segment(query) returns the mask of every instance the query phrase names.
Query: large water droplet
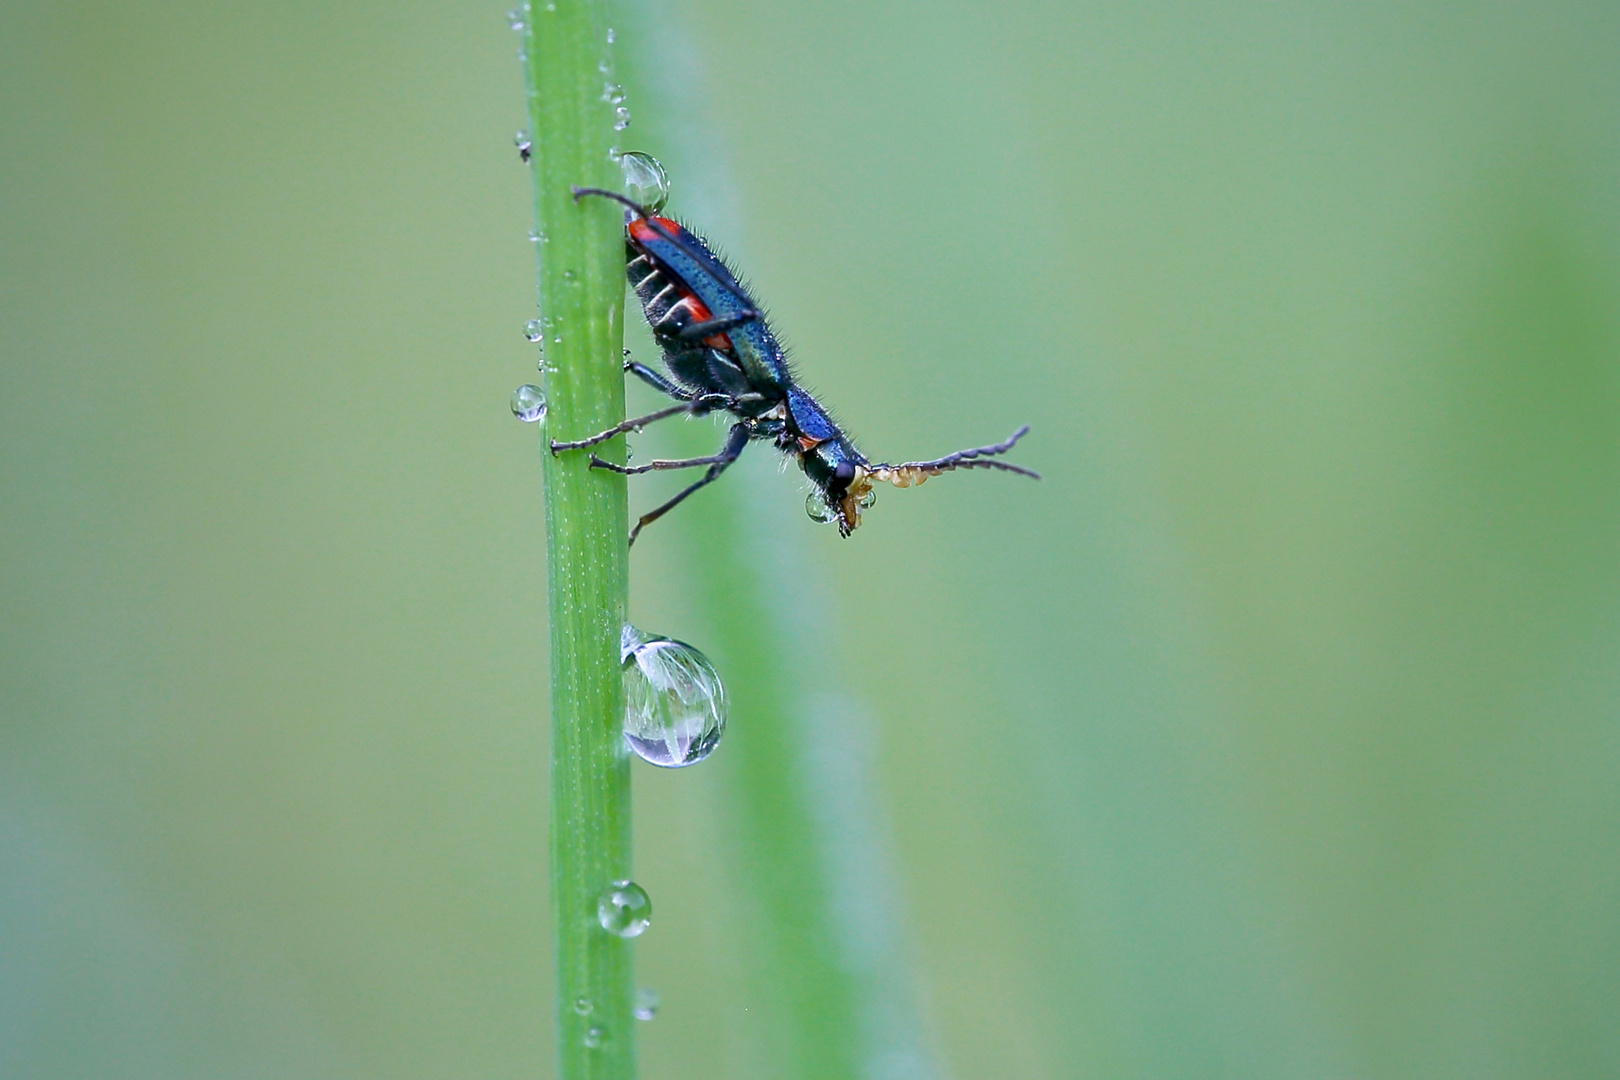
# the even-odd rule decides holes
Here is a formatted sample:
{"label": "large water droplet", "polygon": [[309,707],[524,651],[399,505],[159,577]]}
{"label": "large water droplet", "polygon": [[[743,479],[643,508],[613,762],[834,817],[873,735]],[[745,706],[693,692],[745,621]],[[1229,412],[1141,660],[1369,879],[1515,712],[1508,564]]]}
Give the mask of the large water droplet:
{"label": "large water droplet", "polygon": [[827,502],[819,490],[812,490],[806,497],[805,507],[808,515],[813,521],[823,524],[830,523],[838,518],[838,511]]}
{"label": "large water droplet", "polygon": [[532,384],[524,384],[512,392],[510,405],[513,415],[527,423],[537,422],[545,418],[547,406],[545,396],[541,388]]}
{"label": "large water droplet", "polygon": [[715,749],[723,735],[727,716],[727,700],[722,681],[712,664],[700,651],[682,642],[645,633],[626,625],[621,641],[625,700],[624,731],[627,744],[639,757],[659,767],[678,768],[701,761]]}
{"label": "large water droplet", "polygon": [[624,178],[625,193],[654,213],[660,211],[667,201],[670,191],[670,182],[666,171],[659,161],[650,155],[639,151],[630,151],[622,154],[618,160]]}
{"label": "large water droplet", "polygon": [[532,342],[536,342],[541,341],[544,336],[544,325],[541,319],[536,318],[530,320],[525,324],[524,331],[525,338]]}
{"label": "large water droplet", "polygon": [[652,988],[642,987],[636,993],[633,1009],[633,1015],[637,1020],[649,1021],[655,1018],[659,1005],[659,996]]}
{"label": "large water droplet", "polygon": [[586,1032],[583,1038],[584,1045],[588,1048],[593,1049],[599,1048],[604,1040],[605,1036],[604,1030],[598,1026],[592,1026]]}
{"label": "large water droplet", "polygon": [[597,908],[598,921],[605,930],[623,938],[637,937],[647,929],[652,911],[650,899],[645,890],[633,881],[623,880],[611,883],[599,896]]}

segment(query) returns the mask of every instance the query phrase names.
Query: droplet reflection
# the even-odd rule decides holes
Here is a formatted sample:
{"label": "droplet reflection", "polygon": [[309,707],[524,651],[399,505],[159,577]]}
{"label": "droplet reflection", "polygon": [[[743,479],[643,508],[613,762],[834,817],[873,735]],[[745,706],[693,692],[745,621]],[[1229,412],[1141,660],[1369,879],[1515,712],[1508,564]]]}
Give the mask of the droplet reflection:
{"label": "droplet reflection", "polygon": [[670,182],[666,171],[659,161],[650,155],[639,151],[629,151],[620,155],[619,160],[625,183],[625,194],[655,213],[662,209],[668,199],[670,191]]}
{"label": "droplet reflection", "polygon": [[513,415],[525,423],[533,423],[544,419],[547,408],[546,398],[541,388],[532,384],[524,384],[515,389],[512,395],[510,404]]}
{"label": "droplet reflection", "polygon": [[623,880],[611,883],[599,896],[597,908],[598,921],[605,930],[622,938],[636,938],[648,928],[652,911],[650,899],[645,890],[633,881]]}
{"label": "droplet reflection", "polygon": [[713,665],[701,652],[686,643],[645,633],[626,625],[621,641],[625,701],[624,734],[630,749],[649,763],[668,768],[683,767],[705,759],[717,746],[723,734],[727,715],[727,700],[723,684]]}

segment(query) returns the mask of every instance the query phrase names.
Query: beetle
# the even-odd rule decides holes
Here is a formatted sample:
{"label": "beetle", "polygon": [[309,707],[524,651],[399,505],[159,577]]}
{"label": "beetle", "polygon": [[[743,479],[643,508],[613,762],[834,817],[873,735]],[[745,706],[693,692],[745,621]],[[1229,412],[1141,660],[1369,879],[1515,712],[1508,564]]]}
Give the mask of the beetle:
{"label": "beetle", "polygon": [[1025,424],[1001,443],[961,450],[937,459],[890,464],[869,462],[816,399],[800,386],[765,317],[734,274],[703,239],[673,219],[661,216],[620,193],[598,188],[573,187],[574,201],[589,196],[611,199],[625,207],[627,275],[662,354],[668,376],[626,356],[624,369],[678,402],[672,406],[625,421],[582,440],[549,442],[552,453],[585,449],[669,416],[727,412],[736,418],[721,449],[711,456],[677,460],[656,460],[640,466],[618,465],[591,454],[589,466],[627,475],[707,466],[703,476],[639,519],[629,538],[632,545],[643,528],[719,477],[751,441],[768,439],[797,462],[815,488],[807,504],[816,520],[836,521],[841,536],[849,537],[875,499],[874,483],[887,482],[903,489],[955,469],[988,468],[1039,479],[1037,472],[994,458],[1009,451],[1030,429]]}

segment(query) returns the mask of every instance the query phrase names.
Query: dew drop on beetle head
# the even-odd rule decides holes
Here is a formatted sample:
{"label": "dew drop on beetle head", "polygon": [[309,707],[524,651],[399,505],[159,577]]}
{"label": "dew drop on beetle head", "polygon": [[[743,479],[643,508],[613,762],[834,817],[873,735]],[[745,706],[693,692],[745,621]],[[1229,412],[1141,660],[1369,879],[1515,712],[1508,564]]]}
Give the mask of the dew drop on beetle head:
{"label": "dew drop on beetle head", "polygon": [[819,490],[812,490],[806,497],[805,506],[807,514],[813,521],[822,524],[830,523],[837,519],[838,513],[836,509],[827,502]]}
{"label": "dew drop on beetle head", "polygon": [[877,500],[877,494],[875,490],[868,490],[859,501],[859,507],[863,510],[869,509],[874,505]]}
{"label": "dew drop on beetle head", "polygon": [[513,391],[510,404],[513,415],[524,422],[531,423],[543,420],[546,414],[547,404],[545,396],[541,388],[532,384],[523,384]]}
{"label": "dew drop on beetle head", "polygon": [[711,662],[700,651],[683,642],[645,633],[626,625],[621,641],[625,703],[623,730],[627,746],[642,759],[661,767],[676,768],[700,762],[714,751],[724,733],[728,705],[723,683]]}
{"label": "dew drop on beetle head", "polygon": [[670,183],[667,173],[659,161],[650,155],[639,151],[627,151],[619,156],[619,164],[624,177],[626,195],[655,213],[661,210],[669,197]]}
{"label": "dew drop on beetle head", "polygon": [[652,911],[650,899],[645,890],[633,881],[622,880],[612,882],[598,897],[597,912],[599,924],[607,931],[621,938],[636,938],[648,928]]}

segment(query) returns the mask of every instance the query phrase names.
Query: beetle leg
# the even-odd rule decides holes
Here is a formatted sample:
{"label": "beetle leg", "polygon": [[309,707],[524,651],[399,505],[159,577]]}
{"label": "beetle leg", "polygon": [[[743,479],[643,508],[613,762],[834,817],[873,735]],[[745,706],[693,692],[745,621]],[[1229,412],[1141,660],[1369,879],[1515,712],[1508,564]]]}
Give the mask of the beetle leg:
{"label": "beetle leg", "polygon": [[743,311],[687,325],[664,336],[684,342],[696,342],[723,333],[760,318],[760,313],[752,308]]}
{"label": "beetle leg", "polygon": [[642,529],[668,512],[694,492],[713,481],[739,456],[751,437],[751,429],[747,423],[740,422],[732,426],[726,442],[719,453],[715,455],[705,475],[684,489],[665,503],[641,516],[629,537],[629,543],[633,544]]}
{"label": "beetle leg", "polygon": [[626,372],[632,373],[657,390],[673,398],[683,401],[691,401],[694,397],[693,393],[677,385],[661,373],[645,365],[630,358],[626,349],[626,358],[623,368]]}
{"label": "beetle leg", "polygon": [[554,455],[562,451],[586,448],[608,440],[618,435],[633,431],[638,431],[644,426],[655,421],[675,415],[693,412],[693,404],[684,401],[676,405],[639,417],[628,419],[606,430],[584,439],[575,441],[550,441],[550,449]]}

